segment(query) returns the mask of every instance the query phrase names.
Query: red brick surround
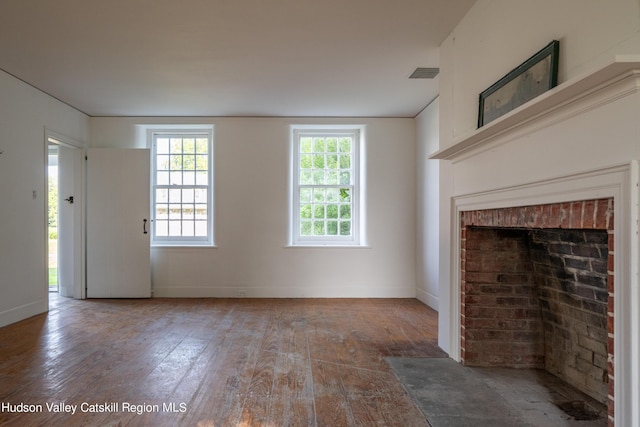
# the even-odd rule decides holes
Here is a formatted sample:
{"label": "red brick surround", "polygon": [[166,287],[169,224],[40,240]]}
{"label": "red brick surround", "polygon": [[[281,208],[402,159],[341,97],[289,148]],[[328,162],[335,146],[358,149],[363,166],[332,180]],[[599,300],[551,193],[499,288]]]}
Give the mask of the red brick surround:
{"label": "red brick surround", "polygon": [[[589,356],[597,366],[592,371],[602,370],[608,391],[609,424],[613,425],[614,368],[613,361],[614,261],[613,198],[510,208],[461,212],[461,359],[464,364],[480,366],[544,367],[544,340],[550,327],[540,320],[540,306],[548,303],[538,295],[548,291],[539,291],[534,276],[530,251],[524,246],[522,235],[512,230],[601,230],[606,233],[602,250],[593,242],[585,248],[573,250],[564,262],[581,263],[597,271],[595,280],[603,283],[569,284],[577,288],[577,298],[559,295],[573,304],[580,304],[581,315],[593,318],[595,323],[603,322],[602,344],[583,338],[594,350]],[[589,258],[591,252],[604,255],[603,260]],[[595,241],[588,233],[582,233],[588,242]],[[592,302],[583,298],[588,294],[592,296]],[[562,246],[554,242],[553,247]],[[604,347],[600,352],[598,346]]]}

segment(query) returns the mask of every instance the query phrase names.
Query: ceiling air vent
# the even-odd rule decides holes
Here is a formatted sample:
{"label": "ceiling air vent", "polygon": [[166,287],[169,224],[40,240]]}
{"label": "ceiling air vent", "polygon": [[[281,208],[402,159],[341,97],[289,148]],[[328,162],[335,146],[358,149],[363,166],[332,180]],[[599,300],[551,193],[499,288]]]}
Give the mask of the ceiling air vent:
{"label": "ceiling air vent", "polygon": [[437,76],[439,72],[439,68],[420,68],[420,67],[415,69],[413,73],[409,76],[409,78],[414,79],[432,79],[436,77]]}

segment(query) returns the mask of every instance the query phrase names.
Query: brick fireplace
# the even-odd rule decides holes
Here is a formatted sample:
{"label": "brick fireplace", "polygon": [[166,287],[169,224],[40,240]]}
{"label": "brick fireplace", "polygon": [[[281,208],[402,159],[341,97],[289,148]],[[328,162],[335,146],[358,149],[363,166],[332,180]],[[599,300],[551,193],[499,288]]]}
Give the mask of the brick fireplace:
{"label": "brick fireplace", "polygon": [[614,260],[613,198],[498,209],[461,211],[461,362],[469,366],[495,366],[521,368],[543,368],[609,407],[609,419],[613,421],[614,395],[613,355],[614,311]]}

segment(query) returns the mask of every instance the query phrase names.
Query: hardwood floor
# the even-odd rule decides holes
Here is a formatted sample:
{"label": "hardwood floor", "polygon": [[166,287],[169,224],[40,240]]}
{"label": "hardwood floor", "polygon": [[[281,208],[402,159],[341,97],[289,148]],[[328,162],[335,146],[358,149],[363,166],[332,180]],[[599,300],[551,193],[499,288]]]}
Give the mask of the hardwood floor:
{"label": "hardwood floor", "polygon": [[[73,300],[60,298],[61,302],[49,312],[0,329],[0,426],[200,426],[204,427],[287,426],[429,426],[423,416],[414,405],[383,358],[388,356],[409,357],[444,356],[436,346],[437,314],[417,300],[406,299],[220,299]],[[48,404],[67,404],[69,412],[55,412]],[[34,413],[18,412],[32,408]]]}

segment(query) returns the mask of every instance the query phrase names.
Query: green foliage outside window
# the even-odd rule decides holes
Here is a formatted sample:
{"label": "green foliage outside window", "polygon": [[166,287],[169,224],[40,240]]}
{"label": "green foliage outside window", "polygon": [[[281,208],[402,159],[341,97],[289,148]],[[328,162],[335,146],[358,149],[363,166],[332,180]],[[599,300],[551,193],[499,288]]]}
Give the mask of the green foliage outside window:
{"label": "green foliage outside window", "polygon": [[300,235],[305,236],[351,236],[352,194],[352,148],[353,142],[351,137],[322,137],[302,136],[299,143],[299,201]]}

